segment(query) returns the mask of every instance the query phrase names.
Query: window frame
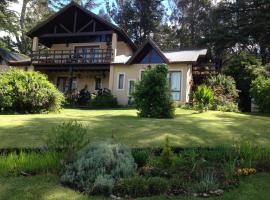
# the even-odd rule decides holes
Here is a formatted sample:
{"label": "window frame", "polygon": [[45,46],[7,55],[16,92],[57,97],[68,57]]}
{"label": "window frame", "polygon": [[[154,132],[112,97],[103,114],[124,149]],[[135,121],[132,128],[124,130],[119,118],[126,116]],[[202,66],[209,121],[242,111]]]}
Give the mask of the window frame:
{"label": "window frame", "polygon": [[[168,77],[170,92],[170,93],[172,97],[172,93],[176,93],[177,91],[179,94],[179,99],[177,100],[172,99],[174,100],[172,101],[182,101],[182,97],[183,85],[183,74],[182,70],[169,70],[168,73]],[[171,74],[174,73],[180,73],[180,90],[171,90]]]}
{"label": "window frame", "polygon": [[[123,72],[118,72],[117,79],[117,90],[124,90],[125,88],[125,73]],[[120,75],[123,75],[123,88],[119,88],[120,84],[119,86]]]}
{"label": "window frame", "polygon": [[128,79],[128,88],[127,92],[128,96],[131,96],[130,91],[130,82],[133,81],[134,81],[134,90],[135,88],[136,79]]}

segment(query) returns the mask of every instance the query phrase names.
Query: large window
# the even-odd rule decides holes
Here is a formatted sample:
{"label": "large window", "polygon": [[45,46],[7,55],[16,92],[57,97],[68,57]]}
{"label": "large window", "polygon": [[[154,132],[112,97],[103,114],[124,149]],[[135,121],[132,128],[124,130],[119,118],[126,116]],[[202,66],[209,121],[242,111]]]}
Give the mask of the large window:
{"label": "large window", "polygon": [[172,71],[174,72],[169,72],[169,84],[171,92],[172,99],[175,101],[180,101],[181,99],[181,81],[182,75],[180,71]]}
{"label": "large window", "polygon": [[135,80],[129,80],[129,87],[128,94],[131,95],[135,90]]}
{"label": "large window", "polygon": [[124,88],[124,81],[125,77],[124,73],[119,73],[118,76],[118,88],[119,90],[123,90]]}

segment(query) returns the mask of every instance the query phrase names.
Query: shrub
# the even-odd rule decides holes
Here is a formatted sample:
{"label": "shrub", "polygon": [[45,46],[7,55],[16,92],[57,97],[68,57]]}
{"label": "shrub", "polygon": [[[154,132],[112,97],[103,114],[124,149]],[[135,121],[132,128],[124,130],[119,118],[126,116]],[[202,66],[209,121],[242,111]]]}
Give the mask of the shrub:
{"label": "shrub", "polygon": [[174,118],[174,106],[172,101],[168,84],[167,75],[168,71],[166,65],[158,65],[152,69],[148,69],[144,74],[142,80],[138,82],[135,86],[135,91],[133,94],[135,106],[138,111],[139,116],[143,117],[158,118]]}
{"label": "shrub", "polygon": [[228,160],[225,160],[224,165],[223,163],[223,168],[224,176],[226,180],[232,180],[234,178],[236,170],[235,171],[236,167],[236,159],[232,158]]}
{"label": "shrub", "polygon": [[93,108],[114,108],[118,106],[117,100],[114,96],[110,94],[105,94],[107,95],[98,95],[91,100],[91,103],[90,103]]}
{"label": "shrub", "polygon": [[84,137],[86,136],[87,130],[84,126],[76,121],[71,121],[69,122],[65,122],[59,125],[55,126],[47,136],[46,141],[46,143],[50,149],[54,150],[56,149],[60,149],[64,151],[66,155],[66,158],[72,159],[76,151],[80,150],[83,147],[88,143],[88,140]]}
{"label": "shrub", "polygon": [[208,109],[212,102],[214,98],[214,97],[213,93],[211,89],[205,85],[200,85],[194,93],[194,100],[193,100],[196,105],[197,105],[197,109],[201,112],[208,110]]}
{"label": "shrub", "polygon": [[[136,169],[136,165],[133,158],[130,150],[126,147],[118,144],[114,144],[102,143],[103,144],[90,145],[86,147],[78,153],[76,160],[68,165],[67,166],[64,173],[61,177],[61,180],[63,183],[70,184],[84,191],[89,194],[97,191],[102,190],[110,191],[110,186],[113,182],[113,180],[117,180],[119,178],[126,177],[130,176],[134,174]],[[109,180],[109,186],[104,183],[105,179]],[[96,187],[94,191],[94,185],[96,182]]]}
{"label": "shrub", "polygon": [[174,157],[174,153],[173,153],[169,143],[169,139],[167,136],[165,140],[165,145],[161,153],[160,158],[161,163],[163,167],[168,168],[172,166],[173,165]]}
{"label": "shrub", "polygon": [[216,105],[216,108],[215,109],[219,111],[228,112],[239,112],[238,106],[237,104],[233,102],[226,101],[224,102],[219,103],[221,104]]}
{"label": "shrub", "polygon": [[214,190],[218,189],[219,185],[218,186],[217,180],[215,176],[213,171],[209,169],[201,172],[201,174],[199,178],[199,182],[194,185],[194,191],[200,193],[209,192],[210,190]]}
{"label": "shrub", "polygon": [[152,195],[157,195],[161,194],[166,193],[166,192],[168,189],[168,181],[166,179],[158,177],[150,177],[150,179],[149,177],[147,181],[148,183],[149,193]]}
{"label": "shrub", "polygon": [[61,170],[61,165],[60,161],[62,157],[63,156],[59,153],[54,152],[40,153],[34,153],[36,152],[28,153],[24,153],[22,152],[18,154],[12,153],[11,153],[6,156],[0,156],[0,175],[3,176],[16,175],[20,175],[21,173],[32,174],[46,173],[49,172],[54,173],[59,172],[60,168]]}
{"label": "shrub", "polygon": [[251,91],[250,89],[251,95],[254,99],[256,104],[258,105],[261,112],[270,112],[270,78],[266,78],[262,76],[260,76],[252,82],[251,87]]}
{"label": "shrub", "polygon": [[113,188],[114,186],[114,182],[115,182],[113,178],[107,175],[103,176],[98,176],[95,181],[93,187],[93,192],[91,193],[98,195],[105,195],[107,196],[112,193]]}
{"label": "shrub", "polygon": [[142,167],[147,164],[147,163],[149,159],[149,152],[145,150],[135,150],[137,151],[133,151],[132,154],[135,161],[138,166],[138,167]]}
{"label": "shrub", "polygon": [[57,90],[53,84],[49,82],[46,76],[38,72],[28,71],[28,72],[20,70],[12,69],[4,73],[0,74],[0,112],[7,112],[30,113],[39,113],[49,111],[58,111],[61,107],[64,100],[63,94]]}
{"label": "shrub", "polygon": [[119,180],[116,184],[114,188],[114,193],[118,195],[122,196],[129,195],[127,196],[137,197],[148,196],[149,194],[149,190],[147,180],[146,178],[139,176],[133,176],[135,177],[126,178]]}

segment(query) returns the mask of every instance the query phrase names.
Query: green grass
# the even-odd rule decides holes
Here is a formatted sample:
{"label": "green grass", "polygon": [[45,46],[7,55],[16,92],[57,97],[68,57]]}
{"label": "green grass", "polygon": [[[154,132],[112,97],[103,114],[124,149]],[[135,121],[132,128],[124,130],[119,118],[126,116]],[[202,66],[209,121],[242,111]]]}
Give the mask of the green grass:
{"label": "green grass", "polygon": [[[14,177],[6,178],[0,177],[0,200],[66,200],[101,200],[106,198],[99,197],[87,196],[68,188],[61,186],[57,177],[52,175],[39,175],[41,176],[27,177]],[[209,198],[209,200],[253,200],[257,199],[262,200],[269,200],[270,192],[270,186],[269,182],[270,178],[270,173],[261,173],[253,176],[243,178],[239,187],[230,191],[225,193],[222,197]],[[182,200],[202,200],[201,198],[189,197],[179,197],[169,198],[173,200],[179,199]],[[160,196],[159,197],[145,198],[140,199],[142,200],[159,200],[168,199],[164,196]]]}
{"label": "green grass", "polygon": [[136,115],[136,110],[131,109],[101,110],[91,110],[65,109],[59,114],[44,114],[22,115],[0,115],[0,148],[7,147],[37,147],[44,144],[44,138],[54,125],[65,121],[76,120],[88,126],[88,136],[91,142],[109,140],[113,134],[116,141],[127,144],[133,147],[158,146],[163,145],[166,134],[170,137],[173,144],[181,147],[204,146],[215,146],[223,144],[231,144],[236,141],[251,141],[256,144],[266,146],[270,144],[270,115],[238,113],[226,113],[211,111],[199,114],[197,112],[189,110],[177,109],[175,119],[152,119],[138,118]]}

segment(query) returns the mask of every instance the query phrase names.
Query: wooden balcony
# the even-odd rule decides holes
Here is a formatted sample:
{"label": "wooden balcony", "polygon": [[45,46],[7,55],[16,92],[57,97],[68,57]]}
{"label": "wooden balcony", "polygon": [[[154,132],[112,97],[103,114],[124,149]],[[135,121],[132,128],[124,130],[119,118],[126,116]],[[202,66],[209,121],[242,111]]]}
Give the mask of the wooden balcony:
{"label": "wooden balcony", "polygon": [[67,65],[88,65],[95,64],[93,65],[102,64],[110,64],[112,60],[112,50],[110,49],[89,49],[82,52],[80,52],[72,50],[45,50],[33,51],[31,55],[32,64],[35,65],[48,65],[46,66],[53,65],[62,65],[60,66]]}

